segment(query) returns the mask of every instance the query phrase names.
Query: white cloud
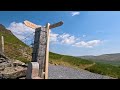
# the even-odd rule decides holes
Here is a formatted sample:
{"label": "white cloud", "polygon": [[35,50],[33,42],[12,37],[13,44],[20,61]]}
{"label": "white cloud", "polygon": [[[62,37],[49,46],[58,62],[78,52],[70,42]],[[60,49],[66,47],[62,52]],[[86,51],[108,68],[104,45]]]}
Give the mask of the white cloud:
{"label": "white cloud", "polygon": [[75,43],[76,39],[75,36],[72,36],[68,34],[63,33],[65,34],[59,35],[60,42],[63,44],[71,44]]}
{"label": "white cloud", "polygon": [[26,37],[22,35],[17,35],[17,39],[18,37],[21,41],[22,40]]}
{"label": "white cloud", "polygon": [[[7,29],[11,30],[13,34],[21,40],[25,39],[25,36],[27,40],[29,40],[33,39],[34,33],[33,33],[35,30],[26,26],[22,23],[20,22],[21,23],[12,22]],[[24,41],[23,40],[23,42],[24,42]]]}
{"label": "white cloud", "polygon": [[76,11],[75,11],[70,13],[72,14],[70,15],[75,16],[80,14],[80,12]]}
{"label": "white cloud", "polygon": [[13,32],[18,34],[25,33],[30,33],[35,31],[35,30],[26,26],[22,23],[20,23],[12,22],[8,28],[9,29]]}
{"label": "white cloud", "polygon": [[86,37],[86,35],[81,36],[84,37]]}
{"label": "white cloud", "polygon": [[50,42],[52,43],[56,43],[58,40],[58,35],[60,34],[56,34],[52,32],[50,32]]}
{"label": "white cloud", "polygon": [[103,41],[97,40],[90,40],[92,41],[84,42],[86,41],[81,41],[74,44],[73,46],[80,47],[84,47],[91,48],[101,43]]}
{"label": "white cloud", "polygon": [[[77,47],[83,47],[88,48],[88,47],[90,48],[95,46],[101,43],[101,41],[99,40],[92,40],[85,42],[86,41],[81,41],[80,37],[77,37],[73,35],[71,35],[67,33],[60,34],[54,33],[51,31],[50,32],[50,43],[56,44],[56,43],[60,44],[69,45]],[[26,42],[30,43],[31,42],[32,42],[34,38],[32,37],[34,37],[34,33],[32,33],[36,31],[35,30],[26,26],[22,23],[19,23],[13,22],[9,25],[8,29],[12,31],[14,35],[20,39],[21,40],[25,39],[26,37]],[[86,35],[83,35],[83,37],[86,37]],[[24,40],[23,42],[25,42]]]}

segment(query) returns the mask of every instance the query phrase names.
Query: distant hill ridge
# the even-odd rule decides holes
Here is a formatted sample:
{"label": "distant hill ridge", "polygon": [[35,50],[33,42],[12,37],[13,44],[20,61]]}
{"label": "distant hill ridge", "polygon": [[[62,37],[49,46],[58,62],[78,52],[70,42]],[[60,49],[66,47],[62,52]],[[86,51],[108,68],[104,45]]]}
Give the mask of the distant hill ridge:
{"label": "distant hill ridge", "polygon": [[0,32],[12,34],[13,36],[13,34],[10,30],[6,29],[6,27],[4,25],[0,24]]}
{"label": "distant hill ridge", "polygon": [[0,25],[1,28],[5,28],[5,26],[1,24]]}
{"label": "distant hill ridge", "polygon": [[97,56],[79,56],[80,58],[89,59],[97,60],[110,61],[120,61],[120,53],[114,53],[110,54],[105,54]]}

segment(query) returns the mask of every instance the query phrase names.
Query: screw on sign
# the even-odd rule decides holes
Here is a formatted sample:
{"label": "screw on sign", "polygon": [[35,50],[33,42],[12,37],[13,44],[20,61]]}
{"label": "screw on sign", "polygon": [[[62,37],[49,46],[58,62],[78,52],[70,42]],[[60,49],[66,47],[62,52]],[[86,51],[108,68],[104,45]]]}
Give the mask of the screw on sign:
{"label": "screw on sign", "polygon": [[61,26],[63,23],[61,20],[60,22],[50,25],[50,23],[47,23],[45,27],[39,26],[27,20],[25,20],[24,23],[25,25],[31,28],[35,29],[35,34],[34,45],[33,50],[32,61],[34,62],[38,62],[39,64],[39,77],[41,78],[48,79],[48,65],[49,51],[49,43],[50,33],[50,29]]}

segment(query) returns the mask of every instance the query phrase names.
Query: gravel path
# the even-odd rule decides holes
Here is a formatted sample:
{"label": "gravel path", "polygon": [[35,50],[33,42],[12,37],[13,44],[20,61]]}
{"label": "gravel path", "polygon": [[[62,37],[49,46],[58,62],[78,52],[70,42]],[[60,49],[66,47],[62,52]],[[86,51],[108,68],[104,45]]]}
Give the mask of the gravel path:
{"label": "gravel path", "polygon": [[113,79],[110,77],[102,75],[89,72],[90,71],[82,70],[83,69],[79,70],[67,67],[61,66],[49,65],[49,77],[48,75],[49,79]]}

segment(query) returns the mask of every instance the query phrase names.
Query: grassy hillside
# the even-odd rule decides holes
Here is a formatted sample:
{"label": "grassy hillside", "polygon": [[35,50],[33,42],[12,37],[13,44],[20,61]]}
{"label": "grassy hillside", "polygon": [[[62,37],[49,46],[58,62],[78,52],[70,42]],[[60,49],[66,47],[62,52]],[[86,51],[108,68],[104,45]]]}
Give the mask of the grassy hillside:
{"label": "grassy hillside", "polygon": [[100,74],[109,76],[120,79],[120,67],[114,66],[109,64],[97,63],[96,64],[92,66],[85,69],[85,70],[89,70],[88,71]]}
{"label": "grassy hillside", "polygon": [[109,64],[115,66],[120,66],[120,61],[109,61],[97,60],[90,60],[97,63],[98,61],[98,63]]}
{"label": "grassy hillside", "polygon": [[120,66],[120,53],[115,53],[111,54],[105,54],[97,56],[80,56],[80,58],[87,59],[88,60],[92,60],[90,61],[101,63],[108,64],[116,66]]}
{"label": "grassy hillside", "polygon": [[[97,62],[84,59],[76,57],[64,55],[62,55],[50,52],[49,57],[49,63],[56,65],[62,65],[72,67],[79,69],[84,69],[92,72],[101,74],[106,75],[117,78],[120,78],[120,66],[116,67],[118,66],[113,66],[109,64],[104,64],[101,62],[102,63]],[[0,36],[2,35],[4,36],[5,44],[5,55],[12,59],[19,60],[27,63],[28,62],[30,61],[32,57],[31,58],[32,49],[26,45],[26,44],[22,42],[12,34],[9,30],[5,29],[5,27],[1,25],[0,26]],[[1,40],[0,38],[0,42],[1,44]]]}
{"label": "grassy hillside", "polygon": [[4,36],[4,49],[5,47],[4,53],[5,55],[12,59],[15,59],[16,61],[16,59],[21,61],[25,62],[25,63],[30,61],[31,59],[31,55],[32,49],[26,45],[26,44],[21,41],[16,37],[13,35],[11,31],[6,29],[4,26],[0,25],[0,48],[1,46],[1,35]]}
{"label": "grassy hillside", "polygon": [[89,67],[94,64],[94,62],[87,60],[79,58],[78,58],[71,56],[63,55],[57,54],[50,52],[50,54],[49,58],[50,56],[49,61],[51,64],[59,65],[70,66],[72,67],[85,69],[85,68]]}
{"label": "grassy hillside", "polygon": [[76,57],[69,56],[65,55],[63,55],[52,53],[50,51],[50,60],[49,61],[51,64],[60,65],[68,66],[73,67],[78,69],[82,69],[80,68],[87,70],[91,72],[100,74],[110,76],[116,78],[120,78],[120,66],[115,66],[108,64],[107,64],[100,62],[96,62],[89,60],[83,59]]}

